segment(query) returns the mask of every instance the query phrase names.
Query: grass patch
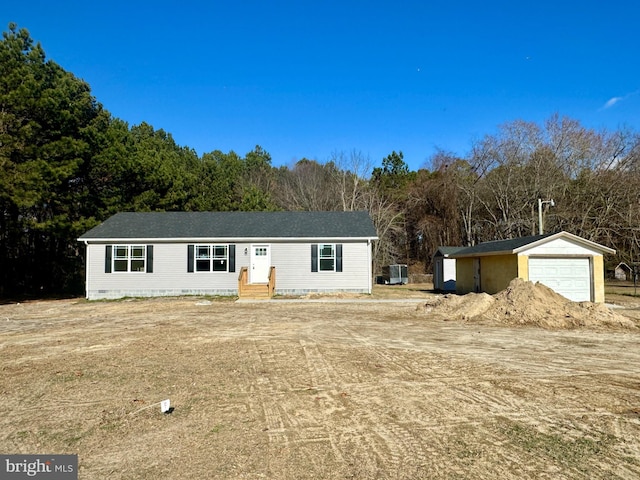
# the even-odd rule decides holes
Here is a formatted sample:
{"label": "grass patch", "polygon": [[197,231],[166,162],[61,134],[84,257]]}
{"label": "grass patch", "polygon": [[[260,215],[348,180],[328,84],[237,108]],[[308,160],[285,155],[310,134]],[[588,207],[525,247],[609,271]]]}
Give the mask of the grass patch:
{"label": "grass patch", "polygon": [[502,419],[502,424],[499,430],[505,435],[512,446],[523,450],[535,457],[546,458],[561,466],[582,471],[589,470],[589,460],[595,457],[605,457],[611,455],[613,446],[617,441],[616,436],[600,433],[595,437],[575,437],[554,433],[544,433],[531,426],[514,422],[506,419]]}
{"label": "grass patch", "polygon": [[[621,293],[615,293],[618,295],[630,297],[635,298],[639,298],[640,296],[640,292],[639,292],[636,294],[629,292],[623,292]],[[609,292],[612,293],[614,292]]]}
{"label": "grass patch", "polygon": [[149,302],[171,300],[189,300],[200,301],[223,302],[235,302],[239,297],[236,295],[186,295],[165,295],[147,296],[126,296],[115,298],[103,298],[92,300],[87,300],[86,298],[78,299],[78,303],[83,302],[88,304],[97,303],[116,303],[139,302]]}
{"label": "grass patch", "polygon": [[223,428],[223,425],[219,424],[217,424],[209,430],[208,434],[211,435],[219,433]]}

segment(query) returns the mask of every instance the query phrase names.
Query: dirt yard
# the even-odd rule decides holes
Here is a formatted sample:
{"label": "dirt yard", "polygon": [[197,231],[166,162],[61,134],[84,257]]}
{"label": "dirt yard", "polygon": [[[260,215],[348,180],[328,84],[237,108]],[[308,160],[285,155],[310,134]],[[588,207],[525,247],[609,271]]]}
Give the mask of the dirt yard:
{"label": "dirt yard", "polygon": [[[519,286],[503,298],[468,300],[456,307],[452,298],[431,294],[426,288],[377,286],[373,296],[362,298],[330,297],[250,302],[197,298],[184,298],[90,302],[82,300],[43,301],[0,305],[0,404],[0,453],[73,453],[79,455],[80,479],[549,479],[638,479],[640,470],[640,298],[612,293],[606,301],[619,304],[616,309],[556,305],[554,298],[523,300]],[[169,398],[174,411],[163,415],[158,402]]]}

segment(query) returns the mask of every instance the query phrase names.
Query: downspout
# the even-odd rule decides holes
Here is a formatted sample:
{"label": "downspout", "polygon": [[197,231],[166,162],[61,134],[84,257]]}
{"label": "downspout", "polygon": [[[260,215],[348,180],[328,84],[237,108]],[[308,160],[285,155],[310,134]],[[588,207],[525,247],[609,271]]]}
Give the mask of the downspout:
{"label": "downspout", "polygon": [[84,241],[85,247],[85,298],[88,299],[89,293],[89,277],[90,279],[89,271],[90,267],[88,241],[86,240]]}
{"label": "downspout", "polygon": [[372,243],[371,239],[367,239],[368,251],[368,293],[372,295],[372,285],[373,281],[372,276]]}

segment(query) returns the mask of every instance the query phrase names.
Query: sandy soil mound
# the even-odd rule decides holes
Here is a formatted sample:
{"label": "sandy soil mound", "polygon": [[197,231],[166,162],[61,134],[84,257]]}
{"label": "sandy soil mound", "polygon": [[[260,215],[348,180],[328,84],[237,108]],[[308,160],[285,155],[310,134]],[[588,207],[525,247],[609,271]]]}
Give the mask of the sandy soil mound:
{"label": "sandy soil mound", "polygon": [[494,297],[486,293],[470,293],[466,295],[447,294],[441,297],[437,297],[424,305],[425,312],[444,316],[449,319],[462,320],[468,320],[482,314],[492,307],[496,300]]}
{"label": "sandy soil mound", "polygon": [[632,320],[614,312],[604,305],[588,302],[571,302],[543,284],[525,281],[516,277],[506,289],[492,296],[484,293],[478,294],[473,293],[462,296],[448,295],[424,306],[425,310],[434,314],[446,316],[452,319],[489,324],[510,325],[530,325],[553,329],[569,329],[581,327],[636,329],[636,325]]}

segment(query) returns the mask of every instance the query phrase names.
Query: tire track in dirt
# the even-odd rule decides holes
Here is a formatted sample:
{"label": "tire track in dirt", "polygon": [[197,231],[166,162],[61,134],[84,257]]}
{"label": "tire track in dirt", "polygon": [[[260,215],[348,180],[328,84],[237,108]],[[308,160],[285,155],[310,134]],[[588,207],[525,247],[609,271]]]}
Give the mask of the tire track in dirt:
{"label": "tire track in dirt", "polygon": [[[378,382],[375,377],[365,384],[358,382],[346,384],[341,387],[349,391],[349,400],[354,403],[350,411],[366,413],[358,415],[351,415],[348,422],[351,426],[346,430],[361,432],[360,443],[366,446],[363,453],[369,456],[373,454],[376,458],[369,458],[366,463],[371,464],[384,464],[392,471],[397,472],[409,470],[419,472],[427,463],[427,450],[424,443],[410,428],[416,424],[422,424],[423,418],[412,424],[413,415],[402,412],[398,418],[391,418],[390,410],[393,400],[384,398],[390,403],[371,400],[377,398],[385,386],[378,381],[393,382],[394,386],[418,378],[422,369],[419,364],[407,363],[407,359],[398,354],[393,348],[384,348],[376,346],[365,337],[359,335],[351,329],[337,322],[333,323],[351,339],[351,346],[358,345],[364,347],[363,360],[377,368]],[[342,438],[340,447],[344,447],[344,443],[353,439]],[[383,374],[392,375],[392,379],[384,378]],[[385,422],[380,422],[379,418],[385,418]]]}
{"label": "tire track in dirt", "polygon": [[[256,379],[251,388],[250,402],[249,409],[254,412],[261,411],[264,416],[265,427],[262,429],[267,433],[270,444],[287,445],[289,441],[282,412],[277,400],[283,392],[290,390],[291,386],[287,383],[284,376],[278,374],[279,366],[272,346],[267,343],[262,345],[257,341],[252,342],[253,347],[249,352],[252,357],[252,362],[255,366]],[[255,405],[252,401],[254,395],[258,397],[259,405]]]}
{"label": "tire track in dirt", "polygon": [[[453,394],[459,403],[465,404],[470,414],[497,411],[503,414],[510,412],[517,416],[523,411],[540,415],[548,413],[535,402],[531,403],[530,398],[536,397],[535,392],[528,391],[526,387],[518,387],[517,382],[522,380],[522,374],[496,367],[475,362],[470,364],[462,357],[458,359],[446,358],[446,366],[441,358],[439,362],[425,362],[423,356],[416,360],[412,359],[412,352],[405,350],[398,350],[398,354],[392,349],[378,346],[372,341],[342,324],[336,322],[337,326],[379,359],[381,364],[395,366],[418,377],[417,382],[422,388],[427,383],[434,383],[430,388],[448,389],[447,395]],[[563,374],[544,372],[531,372],[527,376],[527,384],[533,380],[535,384],[551,389],[557,381],[562,382],[575,373],[575,366]],[[575,413],[576,407],[559,406],[560,409]],[[439,375],[438,370],[446,370],[448,375]],[[469,377],[476,379],[469,385]],[[429,354],[429,359],[435,356]],[[580,371],[579,375],[585,375]]]}
{"label": "tire track in dirt", "polygon": [[[508,417],[517,417],[534,415],[543,419],[551,413],[528,399],[526,393],[496,388],[492,381],[508,381],[503,374],[509,375],[507,371],[499,372],[487,365],[474,363],[470,364],[463,358],[457,359],[445,358],[422,351],[418,353],[410,351],[379,346],[373,341],[358,334],[348,327],[338,324],[339,328],[351,337],[357,345],[361,345],[377,363],[384,367],[380,371],[387,374],[385,380],[397,394],[407,393],[402,402],[394,402],[394,398],[384,398],[378,402],[366,402],[356,410],[370,412],[372,418],[385,418],[385,422],[373,423],[364,418],[360,420],[363,424],[369,424],[368,431],[374,433],[367,440],[376,454],[392,467],[391,471],[402,471],[424,472],[424,468],[435,454],[452,449],[459,452],[459,456],[472,458],[481,455],[482,451],[474,447],[472,443],[451,445],[449,435],[452,429],[456,431],[470,431],[472,436],[481,436],[487,443],[498,445],[504,440],[499,433],[490,428],[492,415],[499,414]],[[439,396],[450,398],[450,405],[443,405],[434,401],[440,407],[430,411],[425,406],[429,398],[417,398],[410,400],[413,383],[417,384],[418,390],[431,392],[434,399]],[[379,390],[384,390],[384,386],[372,393],[371,397],[380,396]],[[448,375],[439,373],[446,368]],[[469,383],[469,378],[479,377]]]}
{"label": "tire track in dirt", "polygon": [[[384,465],[385,471],[403,478],[425,478],[426,469],[430,462],[430,446],[436,442],[433,429],[421,419],[413,417],[405,411],[397,408],[391,396],[386,394],[372,399],[367,392],[354,390],[351,397],[353,404],[348,417],[342,427],[342,433],[339,437],[339,447],[345,451],[345,455],[356,446],[360,457],[358,462],[368,465]],[[425,418],[425,412],[419,412],[418,417]]]}
{"label": "tire track in dirt", "polygon": [[[322,471],[325,464],[331,465],[344,464],[340,451],[336,447],[335,442],[327,427],[327,416],[338,407],[330,393],[334,380],[316,345],[311,343],[287,341],[283,344],[267,340],[254,340],[250,355],[250,360],[254,366],[256,378],[251,387],[249,398],[249,408],[256,416],[265,418],[263,432],[267,435],[269,448],[267,474],[279,478],[283,473],[290,455],[304,455],[307,461],[315,465],[317,471]],[[327,473],[329,479],[333,473]]]}
{"label": "tire track in dirt", "polygon": [[329,365],[320,351],[316,342],[301,339],[299,343],[304,353],[308,369],[312,380],[312,384],[317,388],[322,389],[330,389],[335,386],[336,377],[336,373]]}
{"label": "tire track in dirt", "polygon": [[[383,464],[388,471],[423,473],[434,456],[449,451],[470,461],[482,455],[484,449],[473,446],[474,439],[480,437],[490,445],[502,445],[505,440],[503,435],[492,427],[492,415],[498,415],[515,422],[527,424],[532,415],[545,425],[562,427],[563,422],[590,412],[581,409],[579,403],[553,409],[539,402],[530,381],[550,389],[578,373],[575,366],[569,369],[557,364],[549,371],[541,368],[527,375],[527,386],[517,384],[523,377],[497,365],[474,362],[470,364],[465,354],[456,357],[431,354],[420,347],[420,352],[377,344],[376,338],[360,335],[341,324],[340,329],[349,339],[351,356],[356,351],[360,367],[367,365],[378,369],[367,372],[366,381],[350,372],[356,363],[345,365],[349,360],[339,345],[330,348],[307,339],[300,341],[312,382],[318,388],[327,425],[335,424],[335,416],[343,415],[331,441],[335,451],[349,464],[355,463],[370,469]],[[386,385],[398,395],[409,392],[413,384],[423,392],[427,391],[449,397],[451,404],[431,411],[423,405],[429,398],[398,402],[383,394],[379,401],[371,401]],[[523,452],[515,451],[504,455],[505,464],[512,465],[523,462]],[[348,393],[349,407],[346,411],[337,396],[343,390]],[[462,441],[452,444],[451,431],[462,432]],[[356,462],[350,454],[355,448],[360,457]],[[346,415],[351,411],[368,412],[364,415]],[[544,465],[537,464],[534,468],[543,469]]]}
{"label": "tire track in dirt", "polygon": [[404,359],[393,352],[392,349],[378,347],[367,338],[359,334],[354,330],[337,321],[333,321],[334,325],[343,332],[350,338],[354,340],[356,344],[362,345],[376,356],[386,363],[394,365],[397,368],[405,371],[412,375],[416,373],[411,367],[406,365]]}
{"label": "tire track in dirt", "polygon": [[413,432],[397,423],[390,422],[387,424],[379,424],[376,428],[376,432],[385,442],[391,453],[392,461],[396,471],[400,468],[406,469],[409,462],[411,468],[421,468],[425,466],[427,462],[427,457],[424,445]]}
{"label": "tire track in dirt", "polygon": [[331,432],[327,426],[331,424],[331,419],[334,415],[339,414],[345,410],[344,397],[340,391],[340,385],[339,378],[335,371],[326,360],[324,356],[320,351],[316,342],[300,339],[299,343],[306,359],[307,368],[312,381],[312,385],[319,390],[316,400],[322,405],[322,413],[321,426],[325,433],[335,457],[342,463],[344,463],[344,458],[337,442],[335,435]]}

